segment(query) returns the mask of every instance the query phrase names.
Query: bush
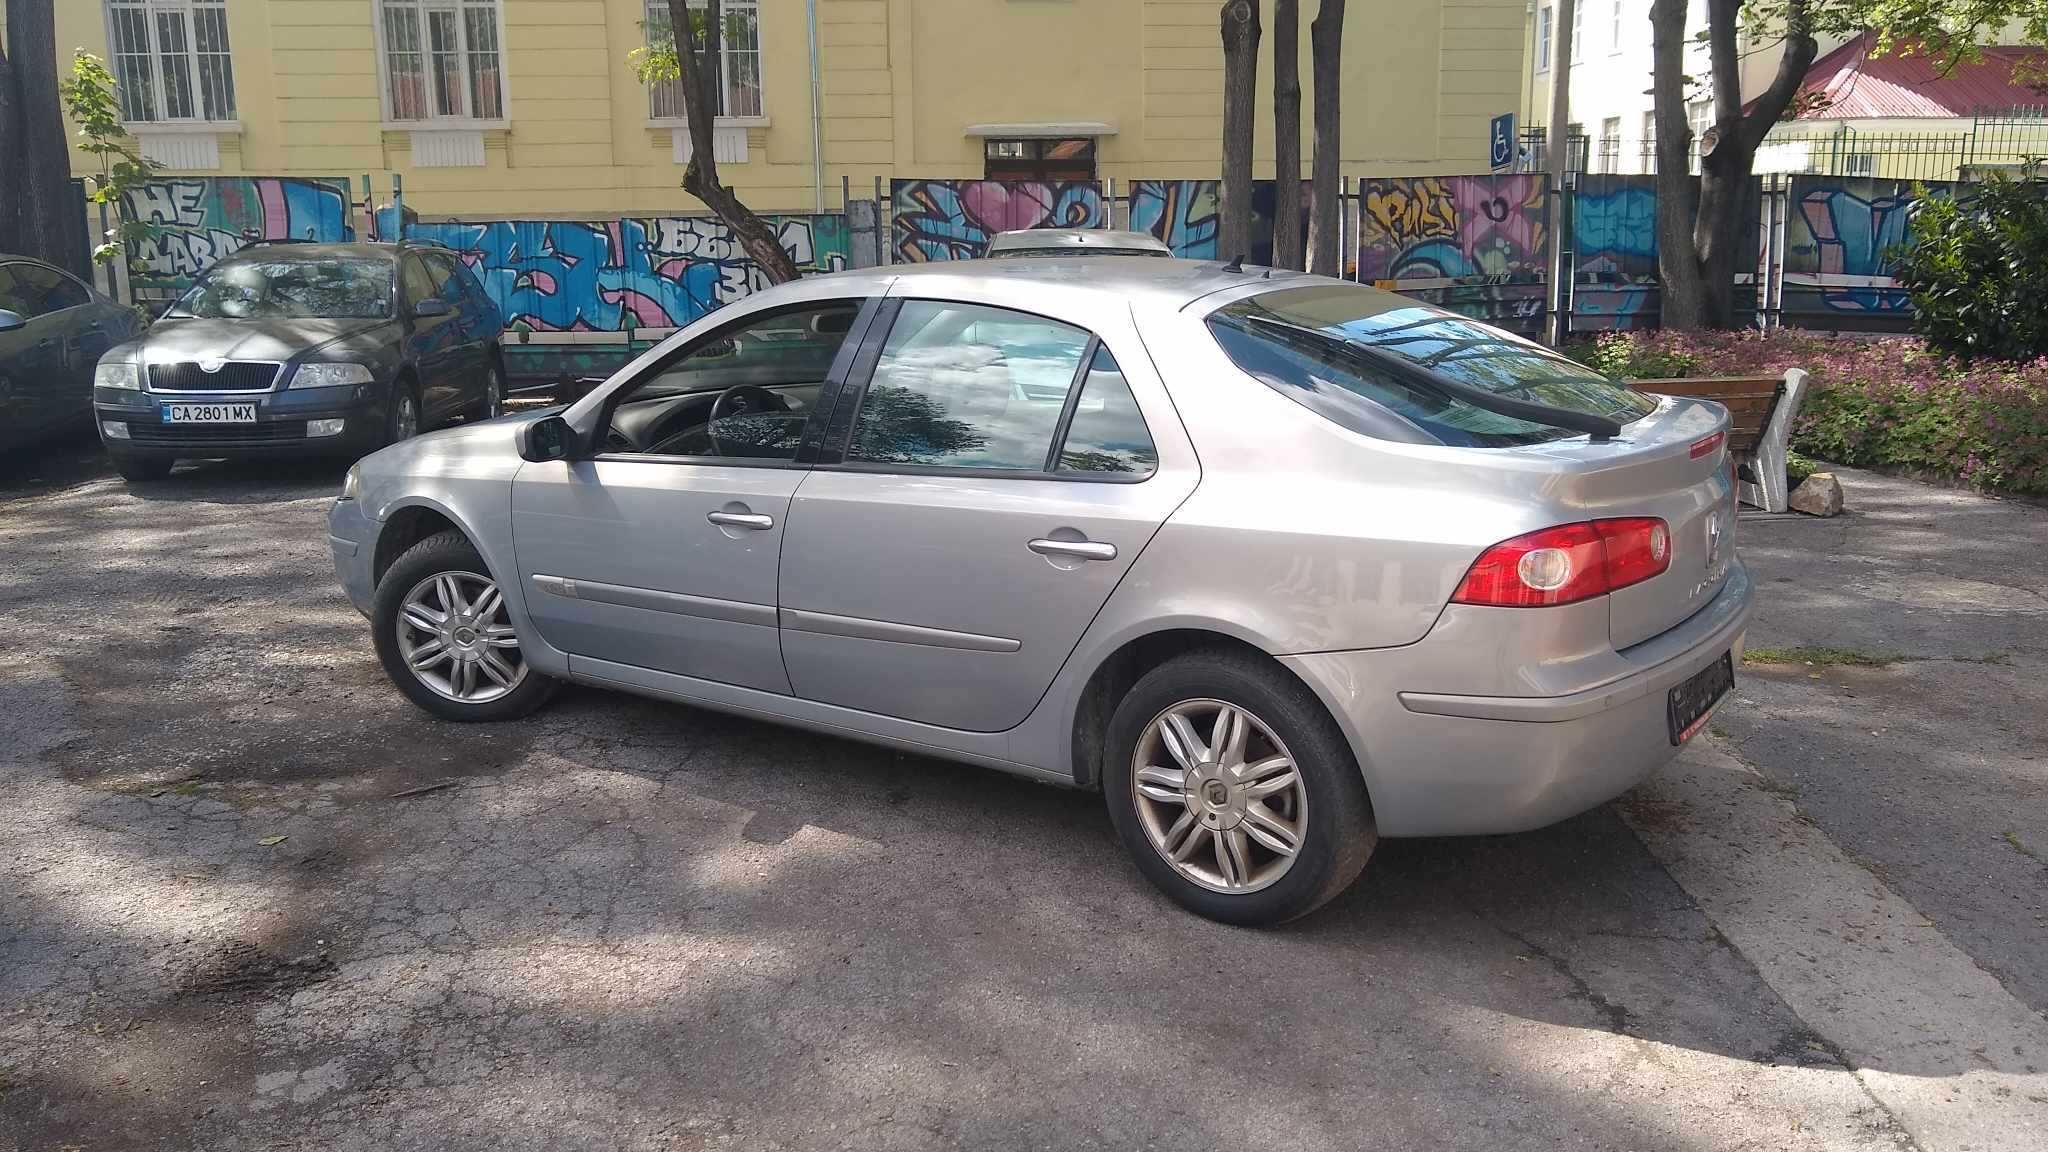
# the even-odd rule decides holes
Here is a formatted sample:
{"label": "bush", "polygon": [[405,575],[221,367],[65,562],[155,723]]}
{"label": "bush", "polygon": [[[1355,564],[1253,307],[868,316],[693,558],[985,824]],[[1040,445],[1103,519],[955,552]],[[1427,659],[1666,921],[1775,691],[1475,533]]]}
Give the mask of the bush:
{"label": "bush", "polygon": [[1906,287],[1916,313],[1915,327],[1932,351],[1966,357],[1990,357],[2022,363],[2048,354],[2048,259],[2048,184],[2031,177],[2014,182],[1995,175],[1965,200],[1923,195],[1911,224],[1913,243],[1890,254],[1896,262],[1895,278]]}
{"label": "bush", "polygon": [[1809,457],[1848,465],[1899,469],[1946,477],[1988,491],[2048,495],[2048,358],[2022,364],[1962,360],[1933,353],[1917,338],[1855,339],[1783,330],[1764,335],[1753,332],[1673,333],[1612,333],[1578,354],[1600,370],[1625,378],[1777,374],[1796,366],[1811,373],[1810,388],[1792,437],[1792,448]]}

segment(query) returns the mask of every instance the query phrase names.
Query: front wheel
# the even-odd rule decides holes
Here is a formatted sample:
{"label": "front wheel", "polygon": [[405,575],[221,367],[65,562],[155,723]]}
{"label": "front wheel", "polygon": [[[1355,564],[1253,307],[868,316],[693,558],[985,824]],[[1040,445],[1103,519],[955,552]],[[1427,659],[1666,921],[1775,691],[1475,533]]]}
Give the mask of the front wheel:
{"label": "front wheel", "polygon": [[394,562],[377,585],[372,614],[377,654],[394,684],[417,705],[441,718],[459,721],[511,720],[532,713],[552,694],[556,683],[526,664],[502,594],[475,547],[459,533],[447,531],[415,545]]}
{"label": "front wheel", "polygon": [[1183,653],[1147,673],[1128,691],[1111,720],[1105,748],[1104,790],[1112,821],[1141,871],[1168,895],[1199,915],[1234,924],[1266,925],[1305,915],[1342,892],[1361,872],[1378,838],[1360,773],[1341,732],[1308,688],[1271,663],[1250,654],[1213,650]]}

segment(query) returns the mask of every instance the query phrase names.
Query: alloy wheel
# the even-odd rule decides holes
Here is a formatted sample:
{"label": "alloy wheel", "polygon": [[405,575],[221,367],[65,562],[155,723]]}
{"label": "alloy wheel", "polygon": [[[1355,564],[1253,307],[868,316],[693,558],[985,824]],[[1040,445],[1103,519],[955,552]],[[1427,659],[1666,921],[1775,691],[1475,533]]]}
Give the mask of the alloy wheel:
{"label": "alloy wheel", "polygon": [[1149,842],[1181,876],[1205,888],[1234,895],[1257,891],[1277,882],[1297,859],[1307,828],[1307,791],[1292,755],[1264,721],[1240,706],[1213,699],[1192,699],[1172,705],[1149,722],[1136,745],[1133,762],[1133,803]]}
{"label": "alloy wheel", "polygon": [[496,582],[470,572],[441,572],[419,581],[402,600],[396,626],[399,654],[410,673],[436,695],[464,704],[480,704],[495,700],[517,688],[529,673]]}
{"label": "alloy wheel", "polygon": [[501,415],[503,409],[502,386],[498,369],[494,366],[487,369],[486,395],[486,419],[493,419]]}
{"label": "alloy wheel", "polygon": [[397,407],[394,422],[394,439],[400,441],[409,439],[417,434],[419,422],[417,405],[409,389],[401,389],[396,401]]}

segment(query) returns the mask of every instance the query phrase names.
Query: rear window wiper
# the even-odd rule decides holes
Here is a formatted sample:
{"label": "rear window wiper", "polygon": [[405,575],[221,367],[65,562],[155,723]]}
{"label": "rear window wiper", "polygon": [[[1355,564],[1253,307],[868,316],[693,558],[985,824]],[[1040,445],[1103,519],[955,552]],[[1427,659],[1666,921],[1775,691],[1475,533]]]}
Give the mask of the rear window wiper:
{"label": "rear window wiper", "polygon": [[1259,316],[1240,314],[1239,318],[1257,325],[1312,338],[1327,346],[1344,349],[1367,358],[1422,388],[1494,413],[1539,424],[1582,432],[1599,441],[1618,437],[1624,425],[1612,418],[1498,394],[1437,374],[1405,358],[1354,339],[1339,337],[1318,329]]}

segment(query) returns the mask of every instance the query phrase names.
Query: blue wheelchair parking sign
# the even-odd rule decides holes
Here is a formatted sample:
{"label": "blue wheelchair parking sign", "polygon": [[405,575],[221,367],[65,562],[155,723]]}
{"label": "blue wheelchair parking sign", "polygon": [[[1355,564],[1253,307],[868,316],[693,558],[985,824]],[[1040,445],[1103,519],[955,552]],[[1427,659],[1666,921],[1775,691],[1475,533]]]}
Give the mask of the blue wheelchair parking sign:
{"label": "blue wheelchair parking sign", "polygon": [[1515,157],[1514,115],[1510,113],[1492,118],[1490,132],[1490,165],[1496,170],[1511,166]]}

